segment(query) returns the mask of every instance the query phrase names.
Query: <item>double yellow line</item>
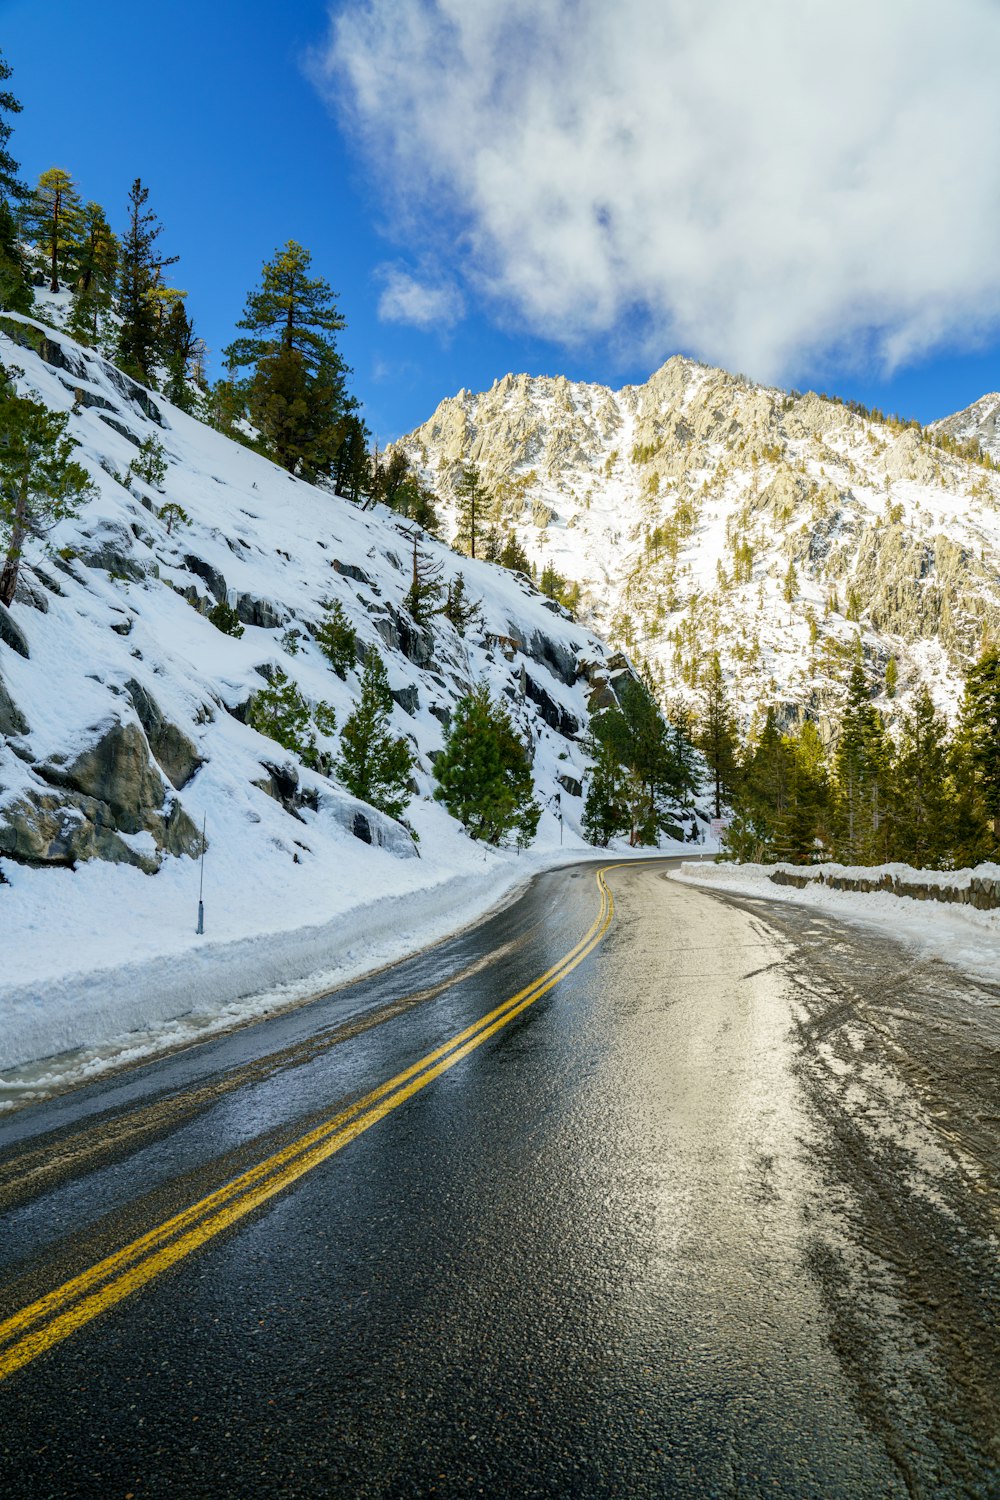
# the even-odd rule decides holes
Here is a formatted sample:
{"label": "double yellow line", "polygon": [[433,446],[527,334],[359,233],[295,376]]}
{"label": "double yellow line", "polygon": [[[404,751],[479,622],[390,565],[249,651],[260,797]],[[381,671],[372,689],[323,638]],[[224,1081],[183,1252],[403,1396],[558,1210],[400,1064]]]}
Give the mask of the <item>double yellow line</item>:
{"label": "double yellow line", "polygon": [[590,929],[571,951],[536,980],[408,1068],[271,1157],[0,1323],[0,1381],[12,1374],[150,1281],[313,1170],[471,1053],[564,979],[599,944],[613,918],[614,902],[602,869],[596,875],[602,906]]}

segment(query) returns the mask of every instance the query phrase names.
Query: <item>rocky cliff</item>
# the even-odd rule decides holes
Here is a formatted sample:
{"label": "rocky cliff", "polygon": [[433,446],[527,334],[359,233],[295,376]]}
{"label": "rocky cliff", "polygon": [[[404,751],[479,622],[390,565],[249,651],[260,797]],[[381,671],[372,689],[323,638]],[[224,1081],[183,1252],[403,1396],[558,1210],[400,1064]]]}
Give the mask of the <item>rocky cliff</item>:
{"label": "rocky cliff", "polygon": [[538,569],[547,563],[582,586],[581,619],[649,664],[665,699],[678,695],[695,702],[706,664],[717,650],[747,722],[774,704],[787,719],[807,712],[823,722],[840,700],[849,665],[860,651],[877,685],[897,675],[896,702],[925,679],[943,706],[953,706],[962,669],[984,640],[1000,633],[1000,473],[956,454],[945,436],[848,409],[834,400],[756,385],[740,377],[675,356],[642,385],[617,389],[509,374],[484,393],[459,392],[401,442],[412,461],[449,498],[465,462],[478,464],[494,496],[493,522],[514,531]]}

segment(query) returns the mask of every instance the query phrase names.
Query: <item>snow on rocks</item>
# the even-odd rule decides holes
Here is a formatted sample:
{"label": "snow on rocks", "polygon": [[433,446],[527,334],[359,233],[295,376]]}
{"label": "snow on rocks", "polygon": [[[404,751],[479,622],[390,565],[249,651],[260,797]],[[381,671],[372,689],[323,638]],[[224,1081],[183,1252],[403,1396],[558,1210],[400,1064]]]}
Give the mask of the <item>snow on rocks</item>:
{"label": "snow on rocks", "polygon": [[[419,542],[449,581],[462,572],[470,597],[481,602],[483,622],[463,639],[443,617],[419,631],[405,608],[411,528],[381,506],[366,512],[285,472],[129,381],[102,357],[31,321],[6,314],[0,322],[0,360],[20,369],[18,388],[69,414],[69,428],[97,491],[78,516],[28,548],[13,609],[0,613],[0,908],[5,970],[0,985],[0,1066],[105,1041],[114,1034],[245,1000],[249,989],[291,984],[345,963],[345,948],[373,957],[385,933],[445,932],[489,904],[530,865],[511,851],[484,854],[433,800],[432,762],[456,699],[478,678],[503,698],[534,755],[536,790],[544,809],[536,842],[541,855],[558,847],[563,816],[565,853],[581,849],[583,755],[577,740],[596,681],[610,677],[609,649],[515,574],[461,557],[426,535]],[[384,655],[394,702],[393,732],[407,736],[417,757],[408,819],[416,835],[349,796],[334,778],[309,769],[246,723],[249,699],[281,669],[311,705],[328,704],[342,727],[358,695],[360,660],[375,645]],[[359,666],[340,680],[314,641],[327,604],[337,600],[358,637]],[[163,445],[168,473],[158,489],[128,475],[137,444],[154,434]],[[194,933],[203,824],[208,937]],[[236,611],[244,633],[226,635],[206,617],[222,601]],[[330,764],[338,739],[317,731],[318,764]],[[181,507],[188,521],[163,515],[166,506]]]}

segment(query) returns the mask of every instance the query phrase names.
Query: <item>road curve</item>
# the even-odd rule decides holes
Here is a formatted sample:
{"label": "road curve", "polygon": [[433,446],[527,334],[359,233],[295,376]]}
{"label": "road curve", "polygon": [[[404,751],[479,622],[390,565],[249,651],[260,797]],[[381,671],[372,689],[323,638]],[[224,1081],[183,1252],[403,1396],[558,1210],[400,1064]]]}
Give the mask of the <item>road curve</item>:
{"label": "road curve", "polygon": [[1000,1484],[995,1369],[1000,1368],[996,1088],[1000,995],[797,909],[712,896],[667,880],[663,865],[646,862],[596,872],[592,863],[540,876],[520,900],[447,943],[298,1010],[22,1111],[0,1124],[0,1495],[27,1496],[742,1496],[998,1495]]}

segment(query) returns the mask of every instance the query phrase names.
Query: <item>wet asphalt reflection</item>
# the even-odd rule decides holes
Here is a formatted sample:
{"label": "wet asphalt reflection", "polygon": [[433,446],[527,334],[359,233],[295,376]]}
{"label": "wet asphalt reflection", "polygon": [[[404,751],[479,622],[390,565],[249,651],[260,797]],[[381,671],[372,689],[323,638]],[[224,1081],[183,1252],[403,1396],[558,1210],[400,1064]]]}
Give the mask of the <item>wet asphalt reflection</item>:
{"label": "wet asphalt reflection", "polygon": [[[996,1138],[1000,995],[907,960],[893,945],[777,905],[726,900],[672,883],[651,863],[611,874],[617,915],[602,944],[561,982],[490,1039],[293,1186],[0,1383],[0,1492],[5,1496],[839,1496],[1000,1495]],[[444,1042],[560,960],[592,924],[599,906],[592,865],[542,876],[523,898],[468,934],[323,1001],[16,1114],[0,1126],[0,1319],[276,1152]]]}

